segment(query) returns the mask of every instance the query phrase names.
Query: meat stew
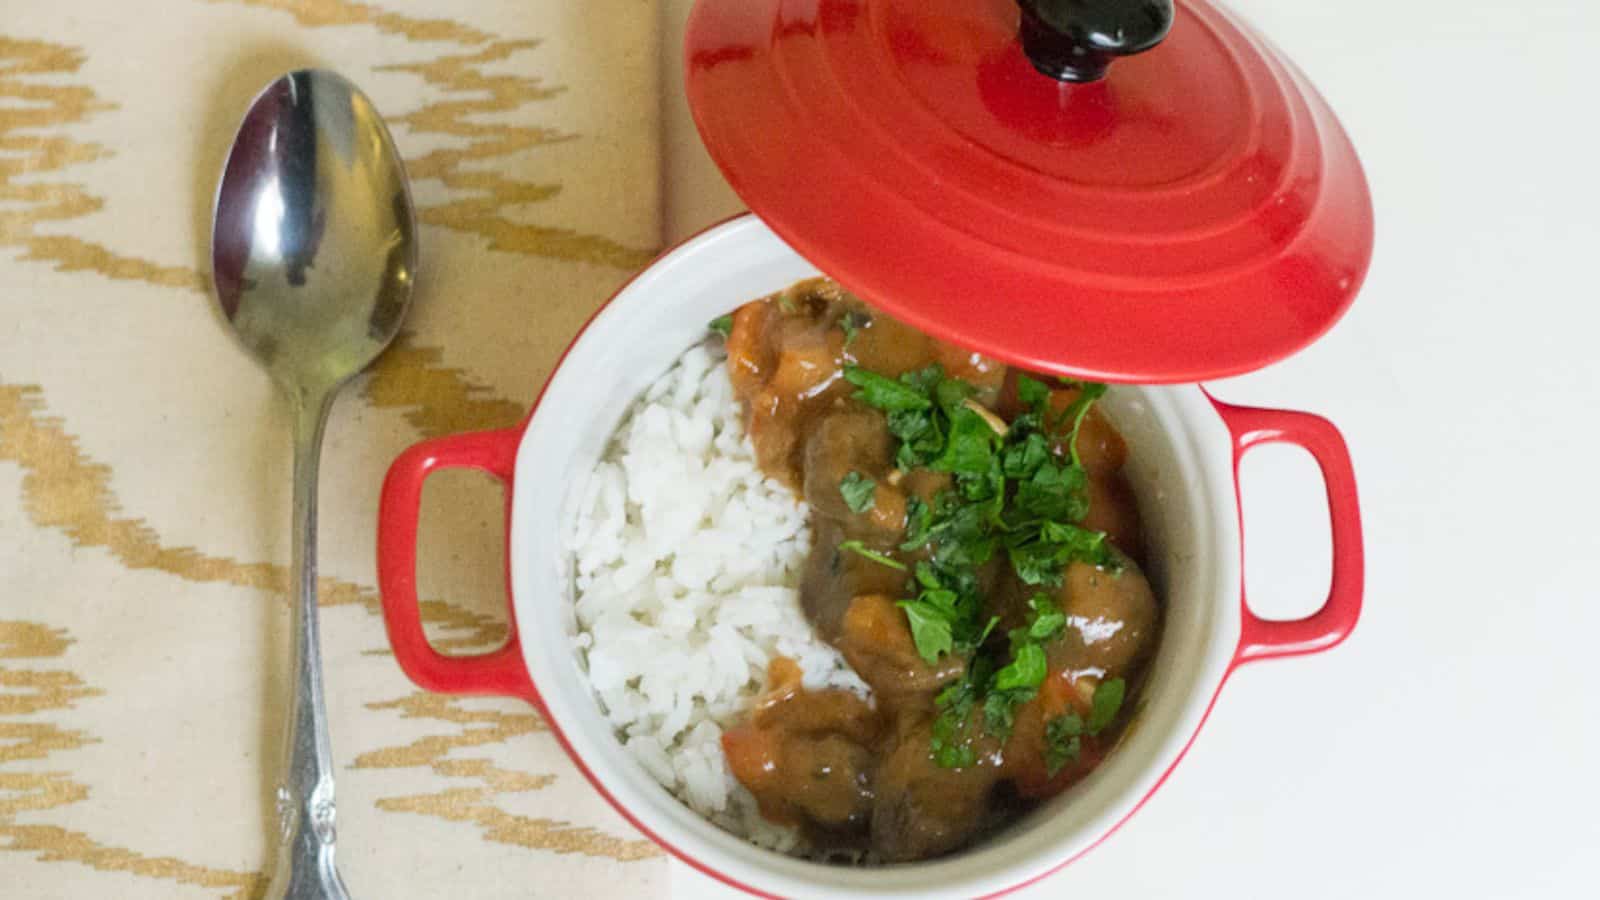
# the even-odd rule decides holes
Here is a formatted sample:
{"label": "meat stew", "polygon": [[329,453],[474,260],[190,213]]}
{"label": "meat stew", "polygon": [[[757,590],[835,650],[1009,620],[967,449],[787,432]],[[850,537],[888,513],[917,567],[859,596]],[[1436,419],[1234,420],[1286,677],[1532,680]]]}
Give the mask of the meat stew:
{"label": "meat stew", "polygon": [[958,850],[1070,786],[1099,764],[1125,723],[1160,629],[1161,607],[1141,567],[1145,550],[1137,503],[1122,471],[1128,448],[1095,403],[1105,387],[1031,375],[932,338],[870,308],[829,280],[813,279],[739,308],[725,324],[729,369],[761,467],[804,497],[812,517],[813,546],[800,589],[806,617],[873,690],[872,704],[842,690],[806,691],[791,660],[774,661],[768,690],[745,723],[725,733],[723,747],[731,770],[774,822],[800,826],[819,852],[845,851],[891,863],[927,859]]}

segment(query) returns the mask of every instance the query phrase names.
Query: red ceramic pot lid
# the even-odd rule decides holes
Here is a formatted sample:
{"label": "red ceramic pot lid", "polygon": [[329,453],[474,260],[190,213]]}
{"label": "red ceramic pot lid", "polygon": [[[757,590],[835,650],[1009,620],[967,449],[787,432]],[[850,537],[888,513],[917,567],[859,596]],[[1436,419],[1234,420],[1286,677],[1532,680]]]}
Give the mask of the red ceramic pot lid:
{"label": "red ceramic pot lid", "polygon": [[[1018,32],[1027,4],[1029,27],[1084,6],[1117,15],[1173,12],[1167,0],[698,0],[687,30],[687,92],[704,144],[744,202],[804,256],[864,299],[930,333],[1018,365],[1064,375],[1125,382],[1187,382],[1248,371],[1289,355],[1324,333],[1348,307],[1363,278],[1372,249],[1371,197],[1353,148],[1331,111],[1299,72],[1233,14],[1201,0],[1180,0],[1164,40],[1147,52],[1114,60],[1101,80],[1073,84],[1040,73],[1063,35],[1082,42],[1084,29],[1045,22],[1052,34],[1025,53]],[[1102,62],[1091,33],[1087,57],[1076,44],[1061,60],[1093,71]],[[1127,31],[1120,19],[1106,29],[1114,37]]]}

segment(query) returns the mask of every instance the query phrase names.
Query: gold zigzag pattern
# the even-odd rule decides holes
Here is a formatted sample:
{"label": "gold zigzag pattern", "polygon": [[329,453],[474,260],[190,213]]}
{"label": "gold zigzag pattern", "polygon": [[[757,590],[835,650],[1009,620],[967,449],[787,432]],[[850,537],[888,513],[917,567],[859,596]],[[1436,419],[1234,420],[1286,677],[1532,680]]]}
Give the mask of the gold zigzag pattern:
{"label": "gold zigzag pattern", "polygon": [[[596,236],[514,222],[507,211],[554,197],[560,186],[520,181],[472,167],[567,138],[552,129],[484,123],[482,116],[515,111],[558,92],[530,78],[488,74],[486,68],[536,44],[506,40],[452,20],[414,18],[343,0],[231,0],[288,13],[302,26],[363,25],[413,41],[445,41],[472,51],[390,68],[415,74],[450,97],[397,118],[416,132],[464,138],[466,145],[433,151],[408,164],[415,178],[439,180],[451,193],[447,202],[419,210],[423,222],[484,237],[491,249],[636,269],[651,254]],[[77,73],[85,58],[78,48],[0,36],[0,98],[19,102],[0,106],[0,246],[21,246],[23,260],[52,263],[57,270],[205,291],[209,282],[203,272],[132,257],[80,238],[44,233],[42,227],[101,211],[106,203],[80,185],[37,178],[112,155],[103,145],[73,140],[59,130],[118,107],[98,98],[91,87],[41,80]],[[39,387],[0,384],[0,460],[16,461],[24,471],[24,507],[35,525],[62,531],[79,546],[104,548],[126,567],[160,570],[184,579],[225,583],[281,593],[288,580],[282,567],[207,555],[188,547],[169,547],[140,519],[120,515],[107,468],[86,458],[59,421],[45,416]],[[659,855],[653,846],[552,820],[512,815],[492,805],[496,794],[539,790],[556,777],[501,769],[486,759],[448,759],[451,750],[495,743],[544,728],[537,715],[471,712],[449,698],[422,694],[376,707],[450,723],[459,731],[361,755],[358,767],[425,766],[438,776],[476,779],[482,786],[378,801],[381,808],[477,824],[487,839],[534,848],[634,861]],[[229,890],[228,897],[252,896],[262,888],[260,874],[213,869],[170,858],[147,858],[57,826],[15,824],[17,812],[55,808],[87,798],[89,789],[62,773],[0,772],[0,848],[39,853],[40,857]],[[442,367],[442,353],[407,337],[368,383],[367,394],[374,405],[406,408],[405,418],[424,435],[515,425],[523,411],[458,369]],[[69,672],[0,670],[0,716],[44,712],[99,694]],[[95,738],[47,723],[0,721],[0,762],[40,758],[82,746]],[[445,648],[482,648],[503,641],[504,625],[438,601],[423,603],[423,618],[446,629]],[[24,623],[0,623],[0,655],[60,656],[69,641],[64,634]],[[377,596],[368,586],[326,578],[320,585],[324,605],[356,603],[376,612]]]}
{"label": "gold zigzag pattern", "polygon": [[467,163],[505,157],[565,138],[554,130],[485,121],[483,115],[511,111],[560,91],[543,87],[537,79],[513,75],[490,75],[482,67],[508,58],[513,52],[537,46],[534,41],[497,41],[476,52],[384,67],[389,70],[411,72],[452,95],[475,94],[477,99],[454,99],[431,104],[396,119],[410,126],[412,131],[471,138],[466,148],[438,149],[408,163],[408,172],[415,180],[436,179],[452,190],[470,193],[464,198],[420,210],[421,221],[483,236],[494,250],[553,257],[635,269],[648,262],[655,250],[629,248],[599,236],[511,221],[505,210],[545,200],[559,192],[559,185],[531,183],[510,178],[491,170],[466,168]]}
{"label": "gold zigzag pattern", "polygon": [[[94,241],[41,231],[39,225],[73,219],[103,210],[106,200],[88,192],[82,184],[16,180],[106,158],[113,152],[99,144],[24,132],[79,123],[118,106],[99,99],[89,86],[46,83],[31,79],[77,73],[85,59],[81,49],[51,43],[0,36],[0,97],[21,102],[0,112],[0,199],[23,205],[0,213],[0,246],[24,247],[23,260],[53,263],[59,272],[91,271],[110,278],[207,291],[208,275],[189,267],[167,265],[118,252]],[[481,67],[536,44],[530,41],[497,41],[475,53],[387,67],[413,73],[451,93],[483,93],[482,99],[442,101],[396,118],[420,131],[469,139],[467,148],[434,151],[409,164],[414,178],[437,178],[449,188],[476,192],[475,196],[420,210],[423,222],[486,237],[494,250],[633,268],[646,263],[655,251],[627,247],[600,236],[510,221],[504,210],[549,198],[559,191],[558,185],[521,182],[492,172],[464,170],[465,163],[508,156],[561,138],[550,129],[470,121],[469,116],[515,110],[559,92],[523,76],[486,74]],[[314,26],[367,24],[417,41],[446,41],[470,47],[492,40],[489,34],[449,20],[411,18],[340,0],[233,0],[290,13],[303,24]]]}
{"label": "gold zigzag pattern", "polygon": [[[89,797],[89,789],[62,772],[6,771],[0,767],[0,849],[32,853],[45,862],[73,862],[104,871],[120,871],[210,888],[229,889],[228,899],[255,896],[264,885],[260,874],[211,868],[168,857],[146,857],[131,850],[104,845],[86,834],[51,825],[17,823],[18,814],[54,809],[81,802]],[[77,675],[61,669],[23,669],[0,665],[0,685],[49,685],[50,690],[34,695],[18,707],[6,703],[9,693],[0,693],[0,716],[73,708],[79,700],[104,693],[83,683]],[[49,723],[0,720],[0,766],[22,760],[43,760],[58,752],[70,751],[96,741],[84,732],[65,730]],[[63,631],[28,621],[0,621],[0,660],[57,658],[64,654],[72,639]]]}
{"label": "gold zigzag pattern", "polygon": [[402,718],[438,721],[459,726],[454,734],[425,736],[406,745],[362,754],[355,762],[354,767],[372,769],[426,767],[441,776],[474,778],[482,787],[455,787],[432,793],[380,799],[376,805],[385,810],[421,814],[456,822],[475,823],[488,840],[529,848],[631,861],[659,857],[662,852],[647,840],[619,838],[593,829],[556,820],[511,814],[493,804],[495,795],[537,790],[551,783],[555,777],[506,770],[483,758],[447,759],[452,750],[500,743],[547,728],[537,714],[465,709],[451,697],[417,692],[397,700],[367,704],[371,710],[398,710]]}
{"label": "gold zigzag pattern", "polygon": [[380,71],[409,72],[452,96],[391,119],[421,134],[436,134],[466,139],[466,147],[436,150],[406,163],[412,181],[437,180],[453,191],[471,192],[467,197],[419,209],[421,222],[486,237],[492,250],[635,269],[649,261],[655,249],[630,248],[602,236],[516,222],[506,215],[507,210],[545,200],[559,192],[559,185],[521,181],[490,170],[467,168],[467,164],[508,157],[563,138],[556,130],[486,121],[484,115],[513,112],[559,93],[561,89],[545,87],[536,77],[489,73],[486,68],[538,43],[531,40],[503,40],[452,20],[412,18],[348,0],[230,0],[244,5],[281,10],[306,26],[367,25],[417,41],[444,41],[475,51],[380,67]]}
{"label": "gold zigzag pattern", "polygon": [[[111,154],[106,148],[56,135],[25,134],[27,130],[71,125],[114,106],[99,100],[88,86],[32,83],[23,77],[77,73],[84,55],[76,48],[0,36],[0,97],[28,101],[26,106],[0,108],[0,201],[21,201],[21,209],[0,208],[0,244],[26,248],[21,259],[52,262],[60,271],[92,271],[108,277],[203,291],[209,287],[206,275],[186,268],[164,266],[69,236],[43,234],[37,229],[41,223],[71,219],[101,210],[106,203],[77,184],[34,181],[40,173],[57,172],[73,164],[93,162]],[[481,428],[506,427],[520,420],[520,408],[473,381],[462,369],[440,368],[441,350],[415,345],[409,335],[403,344],[382,358],[368,381],[366,394],[376,406],[410,406],[406,418],[428,435]],[[389,21],[388,29],[402,34],[466,40],[488,40],[488,35],[446,22],[387,19],[363,6],[364,14]],[[335,24],[366,21],[329,3],[283,3],[275,5],[316,23]],[[235,569],[231,581],[256,584],[272,577],[270,571]],[[442,178],[455,177],[431,154],[429,164]],[[194,573],[201,580],[218,580],[216,574]],[[17,181],[27,174],[29,183]]]}
{"label": "gold zigzag pattern", "polygon": [[[88,86],[39,83],[28,78],[76,73],[85,59],[80,49],[0,36],[0,97],[20,102],[0,108],[0,200],[22,205],[20,209],[0,209],[0,246],[23,247],[22,260],[53,263],[59,272],[93,271],[109,278],[142,281],[163,286],[205,290],[208,283],[204,275],[187,267],[169,266],[118,253],[104,245],[65,235],[45,233],[38,228],[42,224],[73,219],[99,211],[106,204],[79,184],[36,180],[41,173],[57,172],[69,166],[99,160],[111,154],[105,147],[64,137],[23,133],[28,130],[71,125],[116,107],[97,98]],[[27,184],[17,180],[30,175]]]}
{"label": "gold zigzag pattern", "polygon": [[[520,182],[490,171],[466,171],[464,165],[507,156],[562,138],[553,130],[473,121],[484,113],[510,112],[559,92],[526,77],[486,75],[481,67],[536,44],[530,41],[498,41],[477,53],[391,67],[416,74],[454,94],[483,93],[484,98],[438,102],[398,118],[418,131],[467,138],[466,148],[434,150],[409,164],[415,177],[437,179],[451,189],[472,195],[421,211],[424,222],[485,236],[492,248],[517,253],[585,260],[635,268],[647,261],[651,251],[630,249],[598,236],[512,222],[504,210],[552,197],[560,187]],[[85,59],[78,48],[0,37],[0,96],[31,102],[27,108],[0,108],[0,162],[0,200],[21,201],[23,208],[0,211],[0,244],[25,247],[22,259],[51,262],[61,271],[92,271],[108,277],[206,291],[210,282],[204,273],[120,254],[107,247],[70,236],[40,233],[39,224],[84,216],[104,209],[105,201],[76,184],[32,181],[23,185],[15,179],[106,158],[109,149],[56,135],[25,134],[26,130],[71,125],[116,106],[98,99],[89,86],[32,83],[23,76],[76,74]],[[374,405],[412,407],[405,417],[429,436],[456,430],[508,427],[521,419],[521,408],[473,382],[462,369],[440,368],[441,350],[409,343],[384,357],[374,369],[365,394]],[[305,26],[366,24],[417,41],[446,41],[470,46],[492,41],[492,35],[446,19],[415,19],[340,0],[235,0],[288,13]]]}
{"label": "gold zigzag pattern", "polygon": [[[39,387],[0,385],[0,459],[16,463],[24,470],[23,507],[35,525],[64,532],[77,547],[103,547],[128,569],[155,569],[192,582],[216,582],[284,594],[290,581],[286,567],[268,563],[244,563],[231,558],[204,554],[193,548],[166,546],[155,531],[139,519],[115,515],[120,507],[110,487],[110,468],[87,458],[59,419],[44,417]],[[439,600],[422,602],[423,619],[451,633],[438,643],[445,648],[476,648],[504,641],[505,624]],[[377,614],[380,602],[375,589],[342,579],[322,577],[318,584],[320,604],[325,607],[358,604]]]}
{"label": "gold zigzag pattern", "polygon": [[444,367],[441,348],[417,345],[413,333],[403,332],[376,363],[371,377],[362,387],[362,394],[373,406],[405,410],[402,417],[424,437],[434,437],[463,432],[509,428],[518,424],[526,411],[522,406],[498,396],[489,386],[476,381],[464,369]]}
{"label": "gold zigzag pattern", "polygon": [[380,32],[399,35],[411,41],[446,41],[468,45],[484,43],[492,39],[493,35],[449,19],[420,19],[385,11],[375,6],[341,0],[209,0],[213,3],[237,3],[289,13],[299,24],[306,27],[321,27],[343,25],[369,25],[377,28]]}

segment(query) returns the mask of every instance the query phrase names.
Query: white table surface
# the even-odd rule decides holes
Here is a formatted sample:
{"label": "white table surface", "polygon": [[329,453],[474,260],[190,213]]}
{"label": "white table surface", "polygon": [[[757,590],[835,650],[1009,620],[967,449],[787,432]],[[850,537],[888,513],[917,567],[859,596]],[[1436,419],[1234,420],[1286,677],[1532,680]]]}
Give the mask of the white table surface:
{"label": "white table surface", "polygon": [[[1230,402],[1309,409],[1340,426],[1355,455],[1368,547],[1364,618],[1349,641],[1326,655],[1249,666],[1231,680],[1194,748],[1151,802],[1101,848],[1020,897],[1597,897],[1600,889],[1600,677],[1595,676],[1600,604],[1593,566],[1600,557],[1600,291],[1600,4],[1568,0],[1523,4],[1469,0],[1348,0],[1336,4],[1237,0],[1232,4],[1304,69],[1341,116],[1364,161],[1377,208],[1377,250],[1368,280],[1352,311],[1316,346],[1269,370],[1211,385]],[[1328,573],[1325,514],[1314,466],[1300,450],[1265,448],[1246,465],[1247,581],[1258,612],[1304,613],[1319,603]],[[678,96],[668,97],[668,220],[674,239],[738,207],[696,144]],[[675,897],[735,895],[675,863]],[[670,0],[670,29],[678,28],[689,0]],[[667,85],[677,84],[678,56],[669,48]]]}

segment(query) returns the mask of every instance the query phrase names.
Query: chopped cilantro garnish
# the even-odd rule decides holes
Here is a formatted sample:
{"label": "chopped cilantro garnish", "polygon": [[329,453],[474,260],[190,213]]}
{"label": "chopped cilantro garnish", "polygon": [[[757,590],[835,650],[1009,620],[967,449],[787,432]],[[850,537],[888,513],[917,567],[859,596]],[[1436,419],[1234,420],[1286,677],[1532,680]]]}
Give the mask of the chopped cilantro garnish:
{"label": "chopped cilantro garnish", "polygon": [[1043,641],[1051,639],[1061,632],[1066,627],[1066,616],[1047,594],[1036,594],[1028,600],[1030,608],[1034,613],[1034,617],[1028,628],[1028,636],[1034,640]]}
{"label": "chopped cilantro garnish", "polygon": [[856,471],[850,471],[840,483],[839,490],[848,508],[855,513],[863,513],[873,508],[875,501],[876,482]]}
{"label": "chopped cilantro garnish", "polygon": [[940,712],[933,721],[931,731],[930,752],[936,764],[944,768],[963,768],[976,762],[976,752],[971,742],[968,725],[977,697],[970,677],[961,679],[944,688],[935,699]]}
{"label": "chopped cilantro garnish", "polygon": [[1087,474],[1083,468],[1075,464],[1066,465],[1047,461],[1036,467],[1030,478],[1018,480],[1015,507],[1020,513],[1028,517],[1059,522],[1078,522],[1087,514],[1088,509],[1087,488]]}
{"label": "chopped cilantro garnish", "polygon": [[981,415],[964,406],[956,406],[950,416],[950,427],[944,450],[938,457],[930,461],[929,466],[933,470],[969,475],[981,475],[986,474],[1000,438]]}
{"label": "chopped cilantro garnish", "polygon": [[1048,441],[1039,432],[1031,432],[1021,442],[1007,446],[1001,455],[1003,473],[1006,478],[1021,481],[1031,479],[1051,457]]}
{"label": "chopped cilantro garnish", "polygon": [[1046,658],[1043,648],[1039,643],[1030,640],[1022,642],[1014,651],[1011,662],[997,672],[991,690],[1002,692],[1024,689],[1035,690],[1042,684],[1046,675]]}
{"label": "chopped cilantro garnish", "polygon": [[1008,535],[1007,551],[1014,570],[1020,579],[1031,585],[1058,585],[1062,583],[1064,568],[1073,561],[1083,561],[1094,565],[1114,568],[1118,564],[1102,532],[1091,531],[1080,526],[1047,521],[1033,529],[1023,528]]}
{"label": "chopped cilantro garnish", "polygon": [[999,623],[1000,620],[998,616],[992,616],[986,624],[975,641],[972,642],[974,646],[981,646]]}
{"label": "chopped cilantro garnish", "polygon": [[975,577],[965,572],[953,572],[926,561],[919,561],[913,571],[916,585],[919,589],[915,598],[899,601],[898,605],[905,610],[918,653],[928,664],[934,664],[940,655],[945,653],[976,650],[987,638],[998,620],[992,617],[987,623],[980,622],[981,605]]}
{"label": "chopped cilantro garnish", "polygon": [[1075,466],[1081,465],[1077,443],[1077,439],[1083,421],[1093,403],[1105,394],[1108,386],[1098,383],[1079,383],[1079,394],[1063,413],[1061,421],[1071,421],[1071,426],[1066,443],[1069,449],[1071,460]]}
{"label": "chopped cilantro garnish", "polygon": [[1019,375],[1017,381],[1017,390],[1018,398],[1024,407],[1033,410],[1038,411],[1048,404],[1049,398],[1049,388],[1042,383],[1026,375]]}
{"label": "chopped cilantro garnish", "polygon": [[1076,760],[1081,752],[1082,735],[1096,735],[1113,721],[1123,701],[1125,690],[1124,679],[1117,678],[1103,682],[1097,686],[1091,701],[1091,712],[1087,723],[1075,712],[1069,712],[1046,723],[1045,744],[1045,757],[1048,776],[1053,777],[1067,764]]}
{"label": "chopped cilantro garnish", "polygon": [[980,504],[959,505],[951,513],[936,521],[929,530],[930,541],[935,544],[934,561],[940,565],[956,567],[975,567],[983,565],[992,557],[998,543],[998,536],[994,534]]}
{"label": "chopped cilantro garnish", "polygon": [[708,329],[726,339],[731,333],[733,319],[732,314],[717,317],[709,323]]}
{"label": "chopped cilantro garnish", "polygon": [[1053,777],[1068,763],[1077,759],[1081,749],[1081,736],[1084,730],[1084,723],[1076,713],[1070,712],[1050,720],[1046,725],[1046,748],[1045,757],[1048,776]]}
{"label": "chopped cilantro garnish", "polygon": [[874,562],[902,571],[906,571],[906,565],[886,555],[867,548],[860,540],[847,540],[838,545],[840,550],[848,550]]}
{"label": "chopped cilantro garnish", "polygon": [[852,311],[845,311],[837,321],[845,336],[844,346],[848,347],[856,338],[861,328],[870,324],[871,320],[868,316]]}
{"label": "chopped cilantro garnish", "polygon": [[1097,734],[1114,720],[1123,703],[1126,687],[1124,680],[1120,678],[1114,678],[1100,683],[1095,689],[1091,702],[1091,711],[1087,726],[1089,733]]}
{"label": "chopped cilantro garnish", "polygon": [[[975,739],[985,733],[1005,740],[1013,728],[1017,708],[1035,698],[1049,671],[1045,645],[1066,630],[1067,618],[1048,592],[1031,596],[1027,622],[1002,641],[990,639],[999,618],[987,616],[978,571],[1000,551],[1019,580],[1032,585],[1061,585],[1067,565],[1080,561],[1115,567],[1117,558],[1104,534],[1079,525],[1088,512],[1088,476],[1076,454],[1075,437],[1092,403],[1104,394],[1104,385],[1072,383],[1079,393],[1055,422],[1050,421],[1051,387],[1025,375],[1017,377],[1017,398],[1024,411],[1005,422],[979,404],[977,388],[932,366],[892,378],[849,365],[844,377],[857,388],[854,399],[886,413],[888,431],[898,442],[894,461],[904,471],[920,467],[951,474],[951,485],[930,499],[909,496],[902,551],[928,553],[915,567],[906,598],[901,601],[919,656],[930,665],[949,653],[967,656],[966,673],[939,693],[930,751],[936,764],[948,767],[972,766],[976,759]],[[1050,763],[1053,772],[1078,754],[1080,735],[1094,733],[1114,718],[1123,697],[1108,681],[1097,693],[1089,727],[1075,714],[1051,722]],[[839,486],[848,506],[869,502],[872,483],[852,472]],[[902,565],[853,541],[840,546],[903,569]],[[1057,427],[1071,423],[1062,453],[1051,449]]]}
{"label": "chopped cilantro garnish", "polygon": [[943,367],[935,363],[920,370],[916,370],[904,373],[900,377],[900,381],[925,395],[931,395],[944,378]]}
{"label": "chopped cilantro garnish", "polygon": [[927,543],[932,521],[932,509],[920,498],[914,496],[907,499],[907,521],[904,540],[900,547],[904,550],[913,550]]}
{"label": "chopped cilantro garnish", "polygon": [[844,366],[844,378],[859,388],[854,397],[870,406],[890,412],[928,409],[933,405],[926,392],[900,381],[896,381],[857,366]]}
{"label": "chopped cilantro garnish", "polygon": [[1009,737],[1014,726],[1016,708],[1034,697],[1035,691],[1031,689],[1022,689],[1010,691],[1001,691],[991,689],[984,699],[984,722],[986,731],[1003,740]]}
{"label": "chopped cilantro garnish", "polygon": [[[953,415],[957,409],[963,407],[966,400],[976,392],[975,388],[964,380],[942,377],[942,371],[940,379],[932,384],[933,397],[941,409],[948,415]],[[929,370],[924,369],[916,376],[920,379],[930,378]]]}
{"label": "chopped cilantro garnish", "polygon": [[915,601],[900,601],[898,605],[905,610],[918,654],[930,665],[935,664],[941,654],[951,652],[954,646],[951,615],[923,598]]}

